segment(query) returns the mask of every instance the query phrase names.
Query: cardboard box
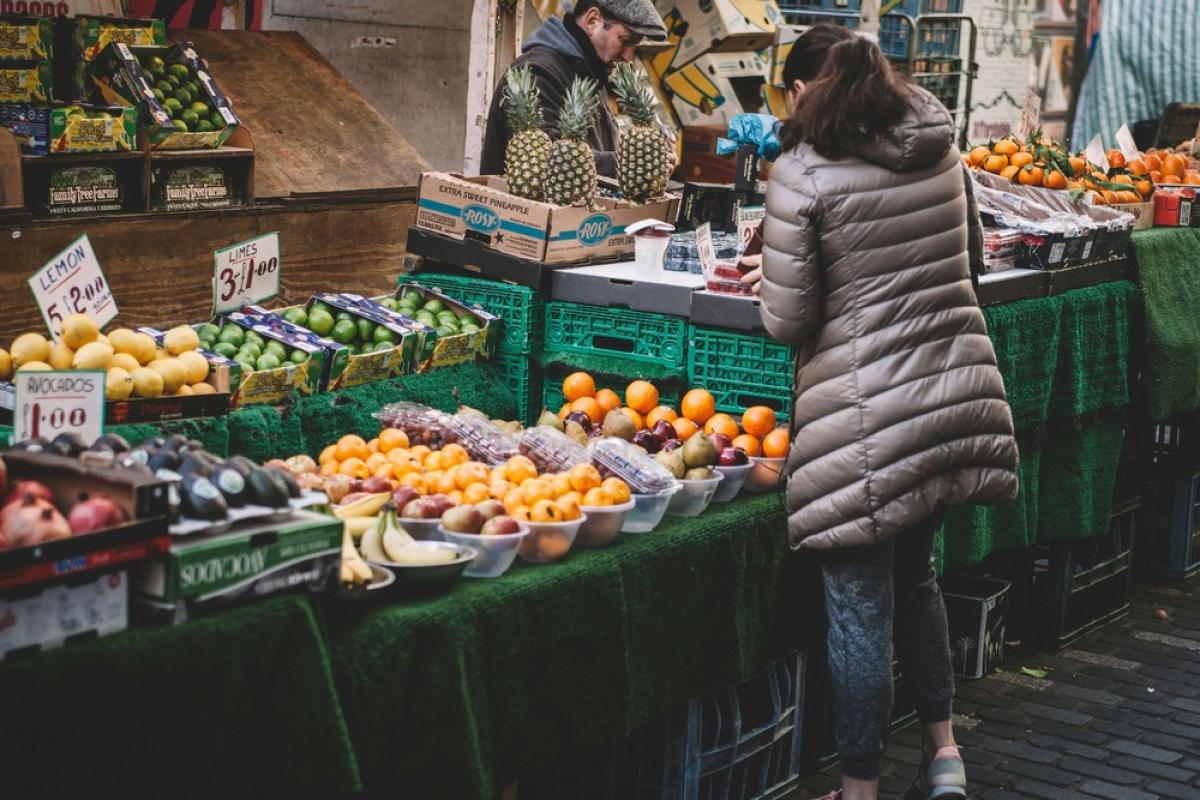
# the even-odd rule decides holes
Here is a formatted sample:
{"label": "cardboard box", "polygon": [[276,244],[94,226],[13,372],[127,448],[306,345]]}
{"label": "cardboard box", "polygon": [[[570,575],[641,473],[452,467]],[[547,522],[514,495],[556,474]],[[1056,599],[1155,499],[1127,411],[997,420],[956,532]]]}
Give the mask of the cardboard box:
{"label": "cardboard box", "polygon": [[45,155],[49,153],[50,139],[49,119],[51,109],[46,105],[12,104],[10,105],[0,105],[0,127],[6,128],[13,134],[22,153],[32,155]]}
{"label": "cardboard box", "polygon": [[34,216],[63,218],[90,215],[145,211],[144,160],[138,152],[103,154],[62,154],[43,159],[28,159],[22,166],[25,206]]}
{"label": "cardboard box", "polygon": [[684,189],[677,230],[691,230],[705,223],[710,223],[714,231],[738,232],[739,212],[743,209],[761,206],[765,203],[765,193],[757,191],[751,192],[737,190],[727,184],[686,183]]}
{"label": "cardboard box", "polygon": [[51,62],[47,60],[0,63],[0,104],[19,103],[28,103],[37,104],[50,102],[53,97],[53,71]]}
{"label": "cardboard box", "polygon": [[784,79],[784,69],[787,58],[796,40],[807,30],[806,26],[780,24],[777,29],[775,41],[769,48],[771,66],[768,85],[786,90],[788,88]]}
{"label": "cardboard box", "polygon": [[955,675],[976,679],[989,675],[1003,660],[1007,610],[1010,585],[1008,581],[986,577],[953,574],[943,576],[940,580],[947,613],[952,651],[952,661]]}
{"label": "cardboard box", "polygon": [[189,211],[248,206],[253,200],[254,151],[249,149],[223,147],[218,149],[197,151],[152,151],[150,156],[149,179],[149,208],[153,211]]}
{"label": "cardboard box", "polygon": [[296,588],[322,590],[333,585],[340,562],[343,527],[341,519],[308,511],[294,511],[289,519],[249,522],[226,533],[175,538],[167,554],[137,567],[131,577],[135,602],[160,619],[183,621],[193,612],[223,606],[238,600],[263,597]]}
{"label": "cardboard box", "polygon": [[765,330],[762,324],[760,312],[761,302],[757,296],[742,296],[710,291],[706,289],[693,293],[690,315],[690,322],[694,325],[711,326],[751,332],[761,332]]}
{"label": "cardboard box", "polygon": [[716,151],[717,140],[725,136],[726,128],[688,127],[683,130],[683,154],[681,164],[682,179],[686,182],[722,184],[733,184],[734,188],[744,190],[756,190],[758,181],[767,179],[766,163],[759,158],[756,145],[740,145],[736,153],[726,156],[718,155]]}
{"label": "cardboard box", "polygon": [[43,587],[35,591],[0,600],[0,660],[60,647],[73,642],[124,631],[128,624],[128,576],[126,571],[118,571],[81,581]]}
{"label": "cardboard box", "polygon": [[[266,339],[276,341],[309,354],[308,360],[301,364],[288,363],[274,369],[246,372],[238,365],[230,371],[232,382],[230,408],[259,404],[275,405],[290,402],[293,391],[307,397],[324,389],[324,376],[329,369],[328,362],[330,355],[323,347],[266,323],[253,313],[231,312],[222,317],[245,329],[254,331]],[[198,329],[207,323],[192,326]]]}
{"label": "cardboard box", "polygon": [[1153,227],[1156,223],[1156,202],[1143,202],[1139,203],[1111,204],[1114,209],[1134,215],[1133,231],[1144,230]]}
{"label": "cardboard box", "polygon": [[765,48],[774,43],[778,26],[784,21],[775,0],[656,0],[655,4],[666,25],[671,39],[679,38],[674,60],[677,65],[685,64],[711,51],[754,50]]}
{"label": "cardboard box", "polygon": [[426,335],[426,344],[415,366],[417,372],[422,373],[433,369],[481,360],[489,360],[496,351],[501,323],[501,318],[478,307],[469,307],[448,296],[439,288],[422,286],[418,279],[397,288],[394,294],[372,298],[370,302],[377,303],[385,299],[399,299],[407,293],[415,291],[422,297],[422,304],[436,298],[458,316],[470,315],[481,328],[477,331],[448,336]]}
{"label": "cardboard box", "polygon": [[[80,153],[131,151],[137,148],[137,113],[133,108],[116,107],[72,107],[51,109],[49,116],[49,153],[75,152]],[[71,113],[75,108],[80,108],[84,113]]]}
{"label": "cardboard box", "polygon": [[93,61],[109,44],[118,43],[134,46],[165,46],[167,42],[165,21],[156,19],[129,19],[117,17],[95,16],[77,16],[74,21],[73,46],[80,59],[84,61]]}
{"label": "cardboard box", "polygon": [[0,62],[52,60],[54,54],[53,43],[53,20],[45,17],[31,17],[9,16],[0,18]]}
{"label": "cardboard box", "polygon": [[469,239],[520,258],[547,264],[569,263],[632,256],[634,248],[633,236],[624,233],[627,225],[650,217],[673,223],[679,200],[670,196],[638,206],[608,198],[597,198],[595,209],[561,206],[522,199],[509,193],[503,179],[498,176],[465,177],[444,172],[428,172],[421,177],[415,226],[460,240]]}
{"label": "cardboard box", "polygon": [[674,109],[684,127],[697,126],[725,128],[734,116],[744,113],[756,113],[762,110],[763,102],[761,88],[765,85],[770,67],[765,51],[708,53],[681,68],[672,70],[663,76],[662,83],[671,96]]}

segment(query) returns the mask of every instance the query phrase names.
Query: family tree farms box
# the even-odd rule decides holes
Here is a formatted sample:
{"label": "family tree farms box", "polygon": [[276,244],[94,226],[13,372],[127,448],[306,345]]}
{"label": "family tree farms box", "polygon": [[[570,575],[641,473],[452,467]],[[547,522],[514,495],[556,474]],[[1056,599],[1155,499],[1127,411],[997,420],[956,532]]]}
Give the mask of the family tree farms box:
{"label": "family tree farms box", "polygon": [[0,63],[0,103],[46,103],[52,99],[53,73],[51,61],[26,61],[7,63]]}
{"label": "family tree farms box", "polygon": [[53,57],[53,21],[48,17],[1,17],[0,22],[0,62],[49,59]]}
{"label": "family tree farms box", "polygon": [[561,206],[523,199],[508,192],[506,183],[501,176],[466,177],[442,172],[429,172],[421,176],[416,226],[457,239],[478,241],[496,250],[529,260],[550,264],[632,256],[634,249],[634,237],[624,231],[629,224],[649,218],[673,222],[678,206],[678,198],[670,196],[638,206],[608,198],[597,198],[595,208]]}
{"label": "family tree farms box", "polygon": [[80,154],[66,153],[44,158],[26,160],[22,166],[25,202],[28,209],[35,216],[64,218],[73,216],[145,211],[144,174],[144,160],[137,151],[99,154]]}

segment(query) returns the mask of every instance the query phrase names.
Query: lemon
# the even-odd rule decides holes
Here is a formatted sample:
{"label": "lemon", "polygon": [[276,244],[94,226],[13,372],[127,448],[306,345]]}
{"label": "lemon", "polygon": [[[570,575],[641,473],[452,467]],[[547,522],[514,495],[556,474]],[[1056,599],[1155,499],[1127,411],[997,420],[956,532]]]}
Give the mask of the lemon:
{"label": "lemon", "polygon": [[74,355],[74,350],[62,343],[58,343],[51,346],[50,352],[48,358],[48,362],[53,369],[60,370],[67,370],[72,368]]}
{"label": "lemon", "polygon": [[131,395],[134,388],[134,381],[129,371],[120,367],[112,367],[107,371],[106,382],[106,400],[127,400]]}
{"label": "lemon", "polygon": [[91,318],[84,314],[71,314],[63,320],[61,331],[62,342],[73,350],[78,350],[87,344],[95,341],[99,335],[99,327]]}
{"label": "lemon", "polygon": [[135,333],[137,343],[135,352],[131,352],[141,365],[146,365],[152,361],[157,357],[157,346],[155,340],[148,334],[140,333]]}
{"label": "lemon", "polygon": [[117,367],[125,370],[131,372],[141,366],[134,356],[126,352],[118,352],[109,360],[109,368]]}
{"label": "lemon", "polygon": [[140,346],[137,332],[127,328],[120,328],[114,330],[108,334],[109,343],[113,346],[114,352],[119,354],[123,353],[136,357],[138,355]]}
{"label": "lemon", "polygon": [[198,382],[191,385],[191,389],[193,390],[193,394],[198,395],[204,395],[215,394],[216,392],[215,388],[210,384],[206,382]]}
{"label": "lemon", "polygon": [[178,388],[174,394],[177,396],[189,396],[194,394],[194,390],[188,384],[184,384]]}
{"label": "lemon", "polygon": [[48,371],[52,369],[49,364],[41,361],[29,361],[21,365],[17,368],[17,372],[30,371]]}
{"label": "lemon", "polygon": [[180,325],[166,332],[163,338],[164,344],[169,354],[176,356],[184,352],[193,351],[199,347],[199,338],[197,332],[187,325]]}
{"label": "lemon", "polygon": [[163,392],[164,384],[163,377],[156,371],[147,367],[139,367],[130,374],[133,382],[133,394],[139,397],[150,398],[160,396]]}
{"label": "lemon", "polygon": [[194,350],[190,350],[181,353],[177,356],[177,360],[183,364],[186,372],[186,384],[194,384],[203,381],[207,377],[209,369],[209,365],[206,358],[200,353]]}
{"label": "lemon", "polygon": [[50,344],[46,338],[36,333],[27,333],[20,336],[12,343],[11,352],[11,358],[14,365],[18,367],[29,362],[46,362],[50,354]]}
{"label": "lemon", "polygon": [[0,349],[0,380],[7,380],[11,378],[13,365],[11,356],[7,350]]}
{"label": "lemon", "polygon": [[162,391],[167,394],[175,393],[186,381],[187,375],[186,367],[177,359],[173,358],[164,358],[153,361],[148,365],[149,369],[159,372],[163,380],[163,386]]}
{"label": "lemon", "polygon": [[73,368],[82,370],[107,369],[113,353],[109,345],[97,341],[93,341],[84,345],[75,352],[72,363]]}

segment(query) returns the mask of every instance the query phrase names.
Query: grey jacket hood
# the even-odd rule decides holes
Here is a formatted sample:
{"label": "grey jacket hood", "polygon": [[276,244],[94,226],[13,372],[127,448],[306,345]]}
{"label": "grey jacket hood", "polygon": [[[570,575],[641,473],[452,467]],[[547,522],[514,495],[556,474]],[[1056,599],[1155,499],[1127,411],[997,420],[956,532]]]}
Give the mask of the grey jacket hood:
{"label": "grey jacket hood", "polygon": [[584,54],[577,41],[566,29],[561,18],[556,17],[549,17],[525,42],[521,51],[526,52],[535,47],[547,47],[575,59],[584,59]]}
{"label": "grey jacket hood", "polygon": [[855,155],[894,172],[903,173],[929,168],[941,161],[953,144],[954,129],[949,114],[943,105],[927,91],[918,87],[911,87],[912,98],[908,112],[898,125],[853,150]]}

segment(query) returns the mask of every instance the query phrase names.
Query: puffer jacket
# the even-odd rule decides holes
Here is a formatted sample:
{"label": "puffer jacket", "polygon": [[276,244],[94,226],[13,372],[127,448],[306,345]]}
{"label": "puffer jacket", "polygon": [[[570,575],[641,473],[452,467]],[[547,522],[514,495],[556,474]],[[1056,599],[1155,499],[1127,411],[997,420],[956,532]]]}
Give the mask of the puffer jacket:
{"label": "puffer jacket", "polygon": [[828,548],[874,544],[923,521],[940,508],[967,503],[1002,503],[1016,497],[1018,456],[1003,382],[972,286],[968,258],[968,202],[949,115],[925,90],[913,89],[910,112],[895,128],[875,138],[844,159],[828,160],[804,143],[778,159],[770,178],[764,236],[761,319],[772,338],[799,346],[794,387],[793,438],[786,462],[789,537],[793,547]]}

